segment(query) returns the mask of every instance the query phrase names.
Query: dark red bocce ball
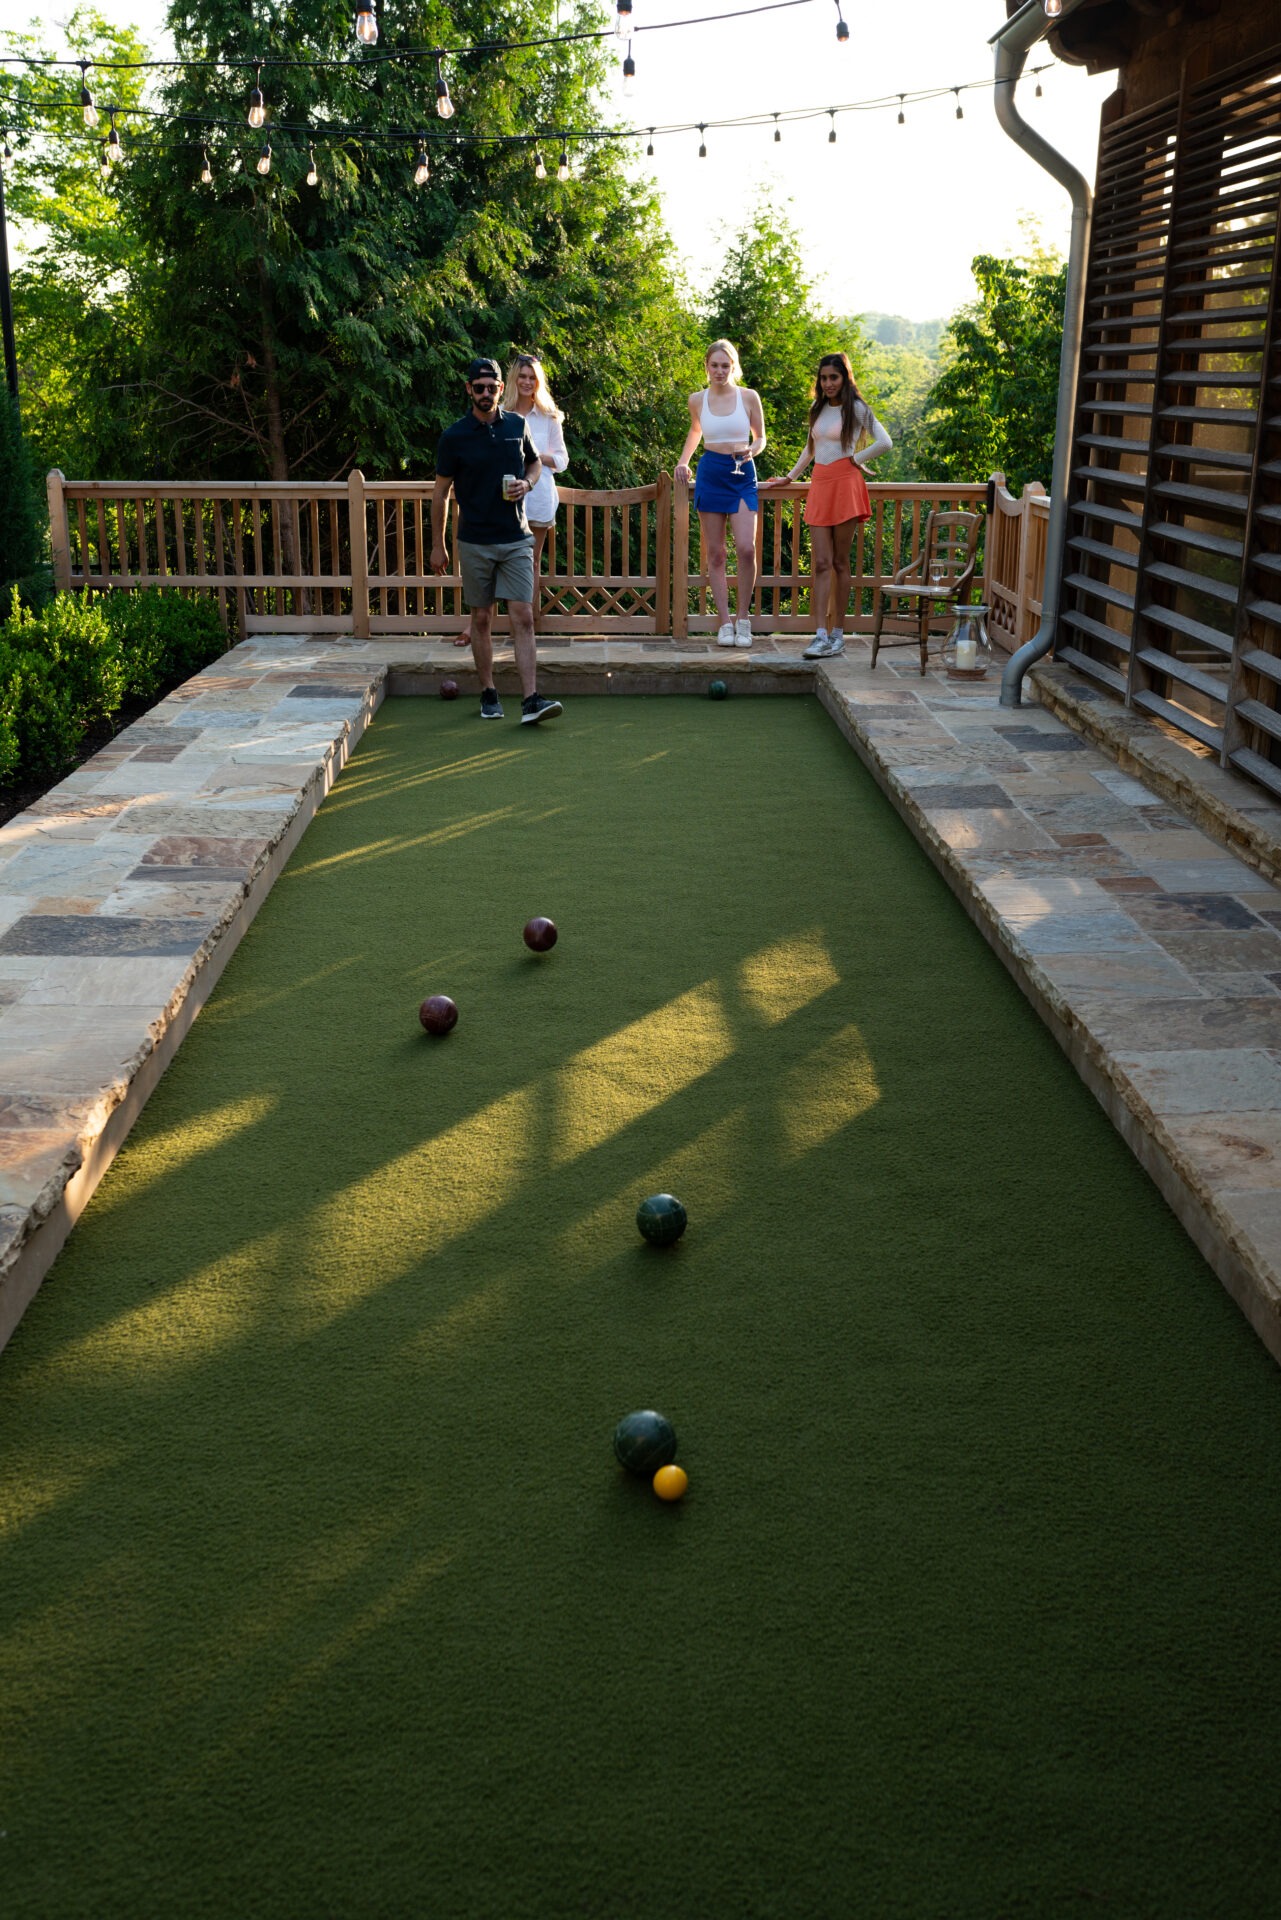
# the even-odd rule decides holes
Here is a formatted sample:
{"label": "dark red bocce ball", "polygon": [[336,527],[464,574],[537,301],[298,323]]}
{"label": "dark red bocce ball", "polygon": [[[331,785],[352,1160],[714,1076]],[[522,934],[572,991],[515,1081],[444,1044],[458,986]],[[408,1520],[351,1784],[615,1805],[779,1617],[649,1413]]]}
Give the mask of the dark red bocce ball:
{"label": "dark red bocce ball", "polygon": [[446,678],[441,681],[439,691],[442,700],[452,700],[457,698],[459,694],[459,687],[457,681],[452,678]]}
{"label": "dark red bocce ball", "polygon": [[420,1022],[427,1033],[436,1036],[446,1035],[456,1026],[458,1019],[458,1009],[453,1000],[445,995],[432,995],[423,1001],[419,1010]]}
{"label": "dark red bocce ball", "polygon": [[545,917],[537,916],[528,921],[523,930],[523,938],[528,948],[537,953],[547,952],[557,943],[558,931],[553,921]]}

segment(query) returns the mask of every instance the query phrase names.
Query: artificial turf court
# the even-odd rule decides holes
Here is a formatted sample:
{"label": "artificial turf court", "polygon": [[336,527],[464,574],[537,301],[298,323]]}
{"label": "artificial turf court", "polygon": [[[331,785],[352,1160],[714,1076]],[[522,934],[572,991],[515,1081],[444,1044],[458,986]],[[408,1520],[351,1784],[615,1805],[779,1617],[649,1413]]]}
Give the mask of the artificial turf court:
{"label": "artificial turf court", "polygon": [[[1,1903],[7,1920],[66,1915],[600,1916],[1249,1915],[1276,1909],[1280,1715],[1273,1644],[1281,1590],[1281,1402],[1276,1369],[1020,996],[814,700],[574,700],[554,730],[477,725],[473,703],[388,702],[274,891],[0,1363]],[[612,1461],[617,1417],[650,1405],[674,1420],[691,1492],[670,1509]],[[669,1186],[692,1219],[677,1250],[657,1253],[635,1234],[636,1201]],[[455,996],[461,1024],[444,1042],[420,1034],[415,1008],[431,990]],[[556,918],[561,943],[538,960],[519,941],[531,913]]]}

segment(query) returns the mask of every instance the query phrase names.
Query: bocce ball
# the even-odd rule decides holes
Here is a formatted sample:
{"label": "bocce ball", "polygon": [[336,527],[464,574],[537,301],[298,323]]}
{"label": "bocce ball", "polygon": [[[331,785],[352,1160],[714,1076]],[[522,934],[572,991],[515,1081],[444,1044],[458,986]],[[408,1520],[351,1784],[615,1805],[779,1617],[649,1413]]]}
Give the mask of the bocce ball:
{"label": "bocce ball", "polygon": [[675,1196],[664,1192],[644,1198],[637,1210],[636,1221],[640,1233],[651,1245],[664,1246],[674,1244],[686,1229],[688,1217],[685,1207]]}
{"label": "bocce ball", "polygon": [[614,1452],[621,1465],[635,1475],[651,1478],[658,1469],[668,1466],[674,1459],[677,1448],[677,1438],[671,1423],[657,1411],[643,1410],[628,1415],[619,1421],[614,1434]]}
{"label": "bocce ball", "polygon": [[653,1490],[660,1499],[669,1502],[675,1502],[682,1498],[688,1488],[688,1476],[680,1466],[673,1464],[667,1464],[657,1470],[653,1477]]}
{"label": "bocce ball", "polygon": [[726,682],[720,679],[714,679],[708,686],[708,697],[713,700],[724,700],[728,693],[728,687]]}
{"label": "bocce ball", "polygon": [[528,921],[523,930],[523,938],[527,947],[538,954],[548,951],[557,943],[558,931],[553,921],[546,917],[536,916]]}
{"label": "bocce ball", "polygon": [[452,678],[446,678],[441,681],[439,691],[441,700],[452,700],[458,698],[459,690],[457,681]]}
{"label": "bocce ball", "polygon": [[456,1026],[458,1019],[458,1009],[453,1000],[446,995],[431,995],[422,1002],[419,1011],[420,1022],[427,1033],[434,1036],[442,1036],[449,1033]]}

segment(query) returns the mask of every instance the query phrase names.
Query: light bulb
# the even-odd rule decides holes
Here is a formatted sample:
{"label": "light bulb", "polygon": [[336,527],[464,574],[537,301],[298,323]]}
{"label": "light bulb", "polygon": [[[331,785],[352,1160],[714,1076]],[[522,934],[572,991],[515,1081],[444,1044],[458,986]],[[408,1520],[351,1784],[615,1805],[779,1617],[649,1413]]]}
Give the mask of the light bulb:
{"label": "light bulb", "polygon": [[849,41],[849,28],[841,12],[841,0],[836,0],[838,19],[836,30],[837,42],[843,44]]}
{"label": "light bulb", "polygon": [[707,151],[705,143],[705,123],[699,123],[700,141],[698,156],[701,160],[707,158]]}
{"label": "light bulb", "polygon": [[87,63],[81,62],[82,82],[80,100],[85,128],[92,129],[99,124],[99,115],[87,85]]}
{"label": "light bulb", "polygon": [[436,110],[440,118],[448,119],[454,116],[455,108],[449,94],[448,84],[443,74],[439,55],[437,59],[436,98]]}
{"label": "light bulb", "polygon": [[1056,18],[1062,13],[1062,0],[1043,0],[1044,10],[1047,17]]}
{"label": "light bulb", "polygon": [[313,187],[317,186],[319,182],[319,177],[314,154],[314,145],[309,145],[309,168],[306,178],[306,184]]}
{"label": "light bulb", "polygon": [[544,180],[547,178],[547,169],[544,158],[540,150],[536,152],[534,172],[537,179]]}
{"label": "light bulb", "polygon": [[832,122],[829,134],[829,144],[835,144],[837,140],[837,136],[836,132],[834,110],[829,110],[830,117]]}
{"label": "light bulb", "polygon": [[207,149],[203,149],[203,163],[200,175],[200,182],[206,185],[211,184],[213,177]]}
{"label": "light bulb", "polygon": [[1035,98],[1040,99],[1043,97],[1043,93],[1042,84],[1038,78],[1035,89]]}
{"label": "light bulb", "polygon": [[379,30],[377,20],[369,0],[362,0],[356,15],[355,28],[357,39],[364,45],[373,45],[378,41]]}
{"label": "light bulb", "polygon": [[905,124],[905,115],[903,109],[903,103],[905,96],[899,95],[900,105],[897,122],[900,126]]}
{"label": "light bulb", "polygon": [[430,176],[429,160],[425,144],[420,142],[415,159],[415,166],[413,176],[414,185],[421,186],[427,184]]}
{"label": "light bulb", "polygon": [[650,138],[646,149],[647,157],[654,157],[654,152],[653,139],[654,129],[650,127],[649,132]]}
{"label": "light bulb", "polygon": [[774,143],[781,144],[781,131],[778,125],[778,120],[779,116],[775,113],[774,118],[775,122],[774,135]]}
{"label": "light bulb", "polygon": [[634,31],[633,20],[633,0],[616,0],[616,17],[615,30],[618,38],[629,38]]}
{"label": "light bulb", "polygon": [[269,144],[264,146],[256,165],[257,172],[261,175],[268,175],[271,170],[271,148]]}
{"label": "light bulb", "polygon": [[959,99],[959,90],[953,90],[957,101],[955,114],[955,118],[959,121],[964,119],[963,108]]}
{"label": "light bulb", "polygon": [[570,174],[568,151],[562,148],[559,158],[557,169],[557,179],[561,182],[568,181]]}
{"label": "light bulb", "polygon": [[103,141],[100,162],[100,169],[104,180],[109,178],[112,166],[112,160],[109,154],[107,143]]}
{"label": "light bulb", "polygon": [[623,73],[622,92],[624,96],[629,97],[633,96],[635,91],[635,63],[629,50],[628,54],[623,63]]}
{"label": "light bulb", "polygon": [[115,124],[114,114],[112,114],[109,134],[105,149],[108,165],[112,165],[120,161],[122,157],[122,149],[120,136]]}
{"label": "light bulb", "polygon": [[251,129],[261,129],[266,121],[266,107],[264,95],[260,86],[256,84],[251,93],[247,120]]}

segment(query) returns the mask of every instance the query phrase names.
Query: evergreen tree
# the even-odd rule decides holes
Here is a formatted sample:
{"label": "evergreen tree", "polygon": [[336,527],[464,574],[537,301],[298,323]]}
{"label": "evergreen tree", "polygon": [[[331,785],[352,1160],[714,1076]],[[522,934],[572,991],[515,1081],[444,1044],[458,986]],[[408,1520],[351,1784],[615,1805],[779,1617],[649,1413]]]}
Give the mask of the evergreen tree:
{"label": "evergreen tree", "polygon": [[41,564],[42,544],[35,480],[30,457],[21,427],[17,405],[6,390],[0,389],[0,619],[8,607],[10,585],[27,582]]}

